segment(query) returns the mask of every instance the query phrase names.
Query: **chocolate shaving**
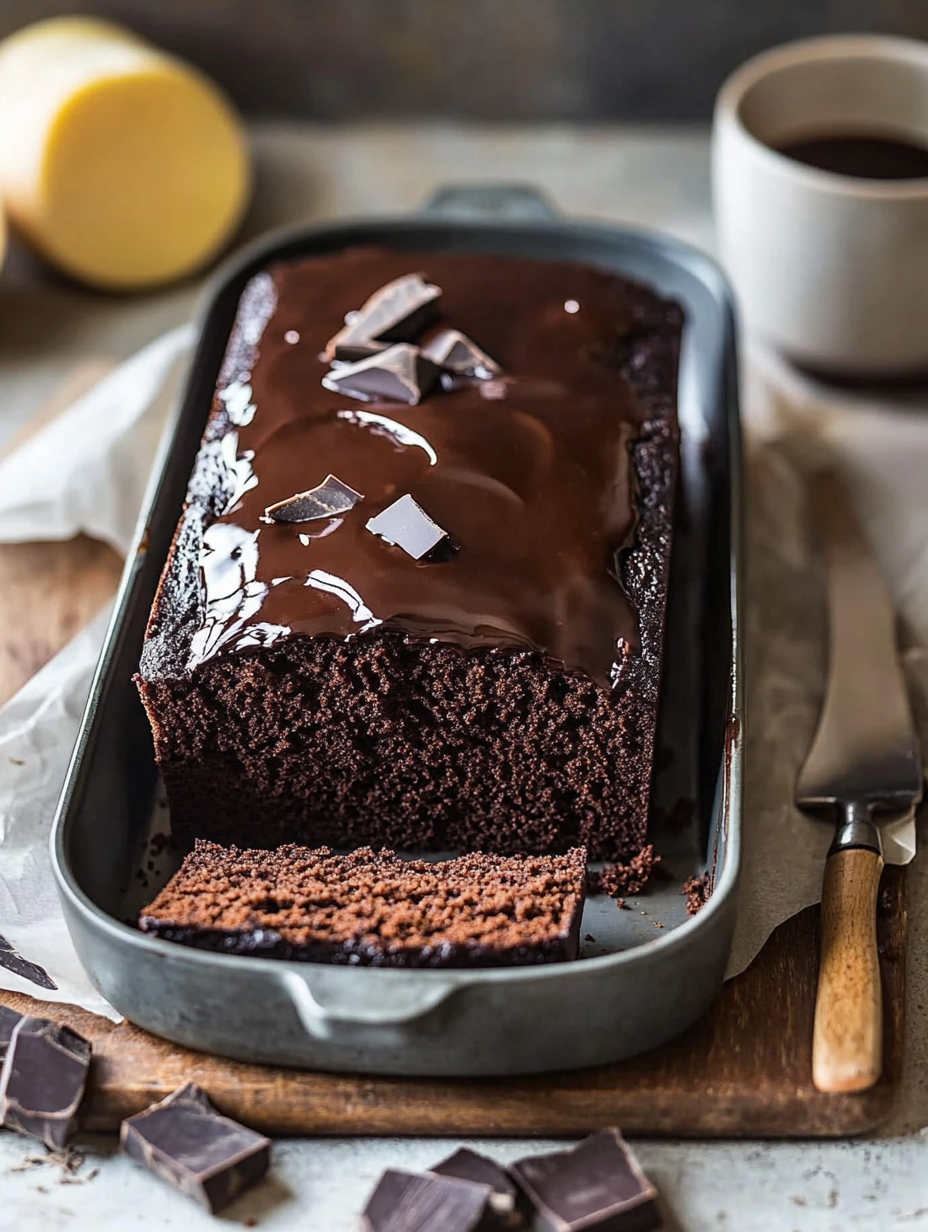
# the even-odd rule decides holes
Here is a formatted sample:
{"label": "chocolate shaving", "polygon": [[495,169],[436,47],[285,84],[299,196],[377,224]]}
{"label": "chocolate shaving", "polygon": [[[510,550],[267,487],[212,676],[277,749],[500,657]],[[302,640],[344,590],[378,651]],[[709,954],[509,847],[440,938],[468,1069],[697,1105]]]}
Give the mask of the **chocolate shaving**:
{"label": "chocolate shaving", "polygon": [[295,523],[329,518],[348,512],[360,501],[364,499],[362,495],[330,473],[321,484],[314,488],[297,494],[267,507],[261,520],[266,523],[282,522]]}
{"label": "chocolate shaving", "polygon": [[327,343],[325,353],[327,360],[356,358],[358,349],[368,346],[374,341],[397,342],[413,340],[435,316],[442,289],[425,282],[420,272],[400,276],[373,293],[357,312],[351,314],[346,323]]}
{"label": "chocolate shaving", "polygon": [[421,348],[421,357],[430,361],[446,372],[465,377],[487,380],[501,375],[502,370],[496,362],[460,331],[453,329],[442,329]]}
{"label": "chocolate shaving", "polygon": [[123,1151],[214,1214],[264,1177],[270,1162],[270,1140],[220,1114],[198,1085],[190,1082],[162,1101],[122,1122],[120,1140]]}
{"label": "chocolate shaving", "polygon": [[454,551],[455,547],[447,532],[431,519],[409,493],[395,501],[379,514],[367,521],[366,528],[390,544],[401,548],[414,559],[419,560],[433,554],[442,544]]}
{"label": "chocolate shaving", "polygon": [[438,378],[439,370],[435,365],[421,357],[418,348],[406,343],[400,343],[358,362],[333,368],[322,380],[323,386],[330,391],[365,401],[392,401],[415,405],[431,390]]}
{"label": "chocolate shaving", "polygon": [[0,1072],[0,1125],[39,1140],[52,1150],[62,1150],[75,1127],[78,1108],[83,1095],[90,1063],[91,1044],[64,1024],[27,1015],[14,1025]]}
{"label": "chocolate shaving", "polygon": [[57,985],[41,966],[22,957],[6,938],[0,936],[0,965],[12,973],[28,980],[35,984],[48,990],[57,990]]}

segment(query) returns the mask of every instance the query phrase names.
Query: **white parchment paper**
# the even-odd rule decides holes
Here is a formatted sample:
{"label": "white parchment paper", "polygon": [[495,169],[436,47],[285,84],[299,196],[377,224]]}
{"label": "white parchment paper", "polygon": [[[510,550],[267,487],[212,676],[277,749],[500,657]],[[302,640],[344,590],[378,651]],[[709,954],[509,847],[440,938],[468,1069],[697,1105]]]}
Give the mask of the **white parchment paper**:
{"label": "white parchment paper", "polygon": [[[82,532],[104,540],[124,555],[130,544],[158,441],[176,397],[178,381],[192,336],[191,326],[183,326],[159,338],[106,377],[0,463],[0,542],[65,539]],[[83,630],[0,710],[0,933],[22,957],[44,969],[52,988],[43,987],[0,966],[0,986],[41,999],[75,1004],[118,1021],[119,1017],[90,984],[78,960],[64,924],[51,869],[49,839],[51,824],[108,620],[108,609]]]}
{"label": "white parchment paper", "polygon": [[182,357],[186,355],[192,336],[192,326],[182,325],[159,338],[118,367],[0,463],[0,543],[67,539],[81,532],[104,541],[124,556],[127,552],[166,415],[175,398]]}
{"label": "white parchment paper", "polygon": [[[804,475],[810,461],[825,456],[850,478],[860,514],[899,606],[907,672],[919,718],[928,710],[928,396],[876,404],[802,380],[774,357],[750,350],[742,391],[748,439],[747,757],[742,900],[729,976],[745,968],[776,925],[818,899],[830,828],[801,816],[791,805],[794,778],[811,739],[823,687],[825,612],[822,580],[805,506]],[[0,465],[0,541],[66,538],[82,531],[127,551],[162,423],[176,394],[177,377],[190,343],[189,327],[168,333],[121,366]],[[50,824],[105,628],[103,613],[0,711],[0,932],[24,958],[43,967],[56,989],[44,989],[0,967],[0,986],[46,999],[68,1002],[117,1018],[87,981],[63,925],[47,852]],[[912,819],[903,819],[884,834],[889,859],[903,864],[915,853]]]}

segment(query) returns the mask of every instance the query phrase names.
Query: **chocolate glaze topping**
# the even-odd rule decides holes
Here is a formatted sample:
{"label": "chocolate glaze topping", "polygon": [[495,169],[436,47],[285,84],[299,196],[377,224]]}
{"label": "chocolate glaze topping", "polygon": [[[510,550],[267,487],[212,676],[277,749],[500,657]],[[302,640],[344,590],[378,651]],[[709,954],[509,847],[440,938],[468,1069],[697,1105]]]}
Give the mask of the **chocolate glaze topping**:
{"label": "chocolate glaze topping", "polygon": [[[379,626],[472,649],[541,650],[552,661],[609,687],[615,660],[638,644],[635,613],[617,578],[616,554],[631,542],[635,521],[634,480],[629,451],[645,413],[630,387],[607,359],[630,324],[619,277],[588,267],[475,255],[408,254],[360,248],[306,262],[276,265],[246,288],[235,329],[259,346],[252,372],[238,370],[234,334],[217,394],[217,411],[204,443],[224,476],[227,507],[205,533],[201,565],[205,609],[191,648],[191,666],[213,655],[256,648],[292,634],[347,638]],[[329,368],[323,350],[349,314],[383,285],[414,270],[442,289],[438,327],[458,329],[501,365],[503,375],[435,390],[419,404],[359,403],[320,385]],[[419,561],[365,529],[368,521],[408,493],[460,548],[451,556]],[[319,485],[330,472],[364,496],[352,510],[331,519],[300,524],[262,523],[265,508]]]}

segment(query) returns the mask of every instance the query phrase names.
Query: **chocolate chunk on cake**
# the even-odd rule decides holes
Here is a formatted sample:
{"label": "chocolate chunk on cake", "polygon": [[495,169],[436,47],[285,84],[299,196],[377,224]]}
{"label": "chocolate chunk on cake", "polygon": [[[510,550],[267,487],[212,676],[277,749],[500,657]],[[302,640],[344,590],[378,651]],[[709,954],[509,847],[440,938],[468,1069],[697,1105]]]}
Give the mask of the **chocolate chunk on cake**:
{"label": "chocolate chunk on cake", "polygon": [[399,858],[390,851],[359,850],[347,856],[288,844],[275,851],[235,849],[199,840],[176,874],[140,916],[141,929],[165,939],[212,951],[303,961],[391,967],[449,967],[504,966],[576,959],[585,888],[586,856],[582,848],[563,855],[514,857],[472,855],[434,863]]}
{"label": "chocolate chunk on cake", "polygon": [[242,296],[181,520],[151,616],[138,680],[178,836],[273,848],[284,842],[435,850],[559,853],[584,844],[592,857],[628,861],[645,847],[678,450],[675,399],[681,312],[649,289],[601,269],[488,255],[356,249],[272,266],[252,279]]}

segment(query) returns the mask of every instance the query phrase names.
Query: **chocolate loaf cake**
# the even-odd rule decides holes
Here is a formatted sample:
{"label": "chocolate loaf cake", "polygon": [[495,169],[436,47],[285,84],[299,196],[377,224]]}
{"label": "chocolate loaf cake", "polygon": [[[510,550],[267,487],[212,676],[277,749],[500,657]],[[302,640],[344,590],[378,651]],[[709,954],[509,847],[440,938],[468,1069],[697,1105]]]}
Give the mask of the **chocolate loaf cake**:
{"label": "chocolate loaf cake", "polygon": [[491,256],[359,249],[274,266],[252,279],[241,300],[182,517],[152,612],[138,682],[151,723],[176,835],[271,848],[284,842],[436,850],[556,853],[584,844],[593,858],[629,859],[645,844],[678,447],[675,399],[681,312],[650,290],[600,269]]}
{"label": "chocolate loaf cake", "polygon": [[577,959],[586,877],[586,853],[582,848],[554,857],[511,857],[470,855],[443,862],[406,861],[387,851],[375,853],[367,847],[348,855],[287,845],[275,851],[239,850],[199,840],[177,873],[141,915],[140,929],[165,939],[208,950],[281,959],[351,965],[402,967],[453,967],[521,965]]}

